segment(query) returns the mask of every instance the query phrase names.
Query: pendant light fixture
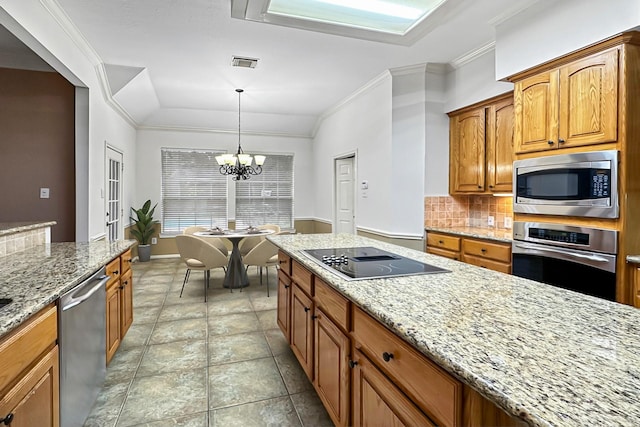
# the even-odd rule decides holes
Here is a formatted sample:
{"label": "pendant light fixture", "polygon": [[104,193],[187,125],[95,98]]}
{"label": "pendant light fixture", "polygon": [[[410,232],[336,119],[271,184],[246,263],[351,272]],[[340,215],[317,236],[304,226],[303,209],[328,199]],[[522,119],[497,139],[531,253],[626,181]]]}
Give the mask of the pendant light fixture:
{"label": "pendant light fixture", "polygon": [[[223,175],[231,175],[234,181],[249,179],[251,175],[259,175],[262,171],[262,166],[266,158],[264,155],[258,155],[252,156],[243,152],[241,145],[241,129],[240,125],[241,121],[241,108],[240,99],[244,89],[235,89],[238,94],[238,148],[236,154],[223,154],[215,157],[216,161],[220,167],[220,173]],[[255,167],[251,166],[255,158]]]}

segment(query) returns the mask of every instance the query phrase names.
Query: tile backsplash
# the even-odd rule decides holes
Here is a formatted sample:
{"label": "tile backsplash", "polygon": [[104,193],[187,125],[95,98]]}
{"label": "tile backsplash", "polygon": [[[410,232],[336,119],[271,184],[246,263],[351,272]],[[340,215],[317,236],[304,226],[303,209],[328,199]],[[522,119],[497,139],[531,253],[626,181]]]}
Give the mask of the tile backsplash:
{"label": "tile backsplash", "polygon": [[30,230],[13,234],[0,236],[0,257],[8,255],[46,243],[46,233],[45,228],[39,228],[41,229]]}
{"label": "tile backsplash", "polygon": [[[504,229],[504,218],[513,218],[512,197],[497,197],[489,195],[475,196],[426,196],[424,202],[424,227],[461,227],[465,226]],[[488,225],[488,216],[493,216],[495,221],[493,226]]]}

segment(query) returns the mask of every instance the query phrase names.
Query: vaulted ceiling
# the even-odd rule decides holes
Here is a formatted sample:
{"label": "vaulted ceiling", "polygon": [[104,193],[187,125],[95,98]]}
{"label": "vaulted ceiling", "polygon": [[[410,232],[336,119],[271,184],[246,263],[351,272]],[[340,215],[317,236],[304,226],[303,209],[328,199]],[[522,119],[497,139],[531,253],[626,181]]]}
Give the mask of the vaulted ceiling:
{"label": "vaulted ceiling", "polygon": [[[442,10],[429,16],[421,26],[419,38],[408,45],[361,39],[358,34],[338,35],[231,17],[231,0],[135,0],[41,0],[48,5],[62,10],[103,62],[111,94],[138,126],[216,129],[232,130],[237,128],[237,88],[245,89],[242,100],[243,130],[310,136],[320,116],[329,109],[386,70],[424,63],[457,63],[458,59],[494,42],[494,24],[530,6],[536,0],[447,0]],[[255,69],[231,67],[233,55],[260,59]]]}

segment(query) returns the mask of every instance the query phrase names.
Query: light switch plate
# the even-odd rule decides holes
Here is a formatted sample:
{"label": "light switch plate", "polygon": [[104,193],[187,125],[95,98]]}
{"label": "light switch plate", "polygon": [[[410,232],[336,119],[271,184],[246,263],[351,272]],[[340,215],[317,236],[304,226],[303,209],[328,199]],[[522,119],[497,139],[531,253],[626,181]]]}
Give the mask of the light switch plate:
{"label": "light switch plate", "polygon": [[495,224],[495,220],[494,216],[488,216],[487,221],[488,226],[494,226]]}
{"label": "light switch plate", "polygon": [[155,237],[154,236],[151,240],[151,242],[153,245],[157,244],[157,238]]}
{"label": "light switch plate", "polygon": [[40,198],[43,199],[48,199],[49,197],[49,193],[50,189],[48,188],[40,188]]}

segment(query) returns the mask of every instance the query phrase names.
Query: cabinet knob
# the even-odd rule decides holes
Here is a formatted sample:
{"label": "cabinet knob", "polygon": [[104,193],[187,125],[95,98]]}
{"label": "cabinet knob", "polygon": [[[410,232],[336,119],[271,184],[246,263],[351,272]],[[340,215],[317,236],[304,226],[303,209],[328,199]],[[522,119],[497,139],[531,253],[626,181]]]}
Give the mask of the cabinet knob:
{"label": "cabinet knob", "polygon": [[547,143],[550,145],[553,145],[554,143],[554,141],[550,140],[549,139]]}
{"label": "cabinet knob", "polygon": [[480,185],[476,186],[480,189],[483,187]]}
{"label": "cabinet knob", "polygon": [[487,250],[488,249],[482,248],[481,247],[481,252],[485,253]]}
{"label": "cabinet knob", "polygon": [[563,139],[559,139],[558,143],[559,142],[561,144],[565,143],[566,141]]}
{"label": "cabinet knob", "polygon": [[291,285],[284,285],[285,289],[288,289],[290,286]]}
{"label": "cabinet knob", "polygon": [[319,317],[316,315],[312,315],[311,318],[313,320],[317,319]]}
{"label": "cabinet knob", "polygon": [[383,359],[385,362],[389,362],[394,357],[392,353],[384,352],[382,355]]}
{"label": "cabinet knob", "polygon": [[311,311],[310,310],[310,308],[308,307],[304,307],[304,311],[307,312]]}
{"label": "cabinet knob", "polygon": [[358,365],[358,362],[353,360],[350,360],[349,363],[350,368],[356,368],[354,367]]}
{"label": "cabinet knob", "polygon": [[489,185],[489,188],[494,188],[494,186],[493,185]]}
{"label": "cabinet knob", "polygon": [[14,416],[14,414],[13,413],[9,413],[8,415],[1,419],[0,418],[0,423],[4,423],[4,425],[10,425],[13,420]]}
{"label": "cabinet knob", "polygon": [[118,269],[117,271],[116,269],[114,272],[114,275],[118,275],[119,273]]}
{"label": "cabinet knob", "polygon": [[285,260],[281,260],[280,259],[279,264],[285,264],[288,262]]}
{"label": "cabinet knob", "polygon": [[444,244],[444,241],[443,240],[439,240],[438,244],[439,243],[440,244]]}

